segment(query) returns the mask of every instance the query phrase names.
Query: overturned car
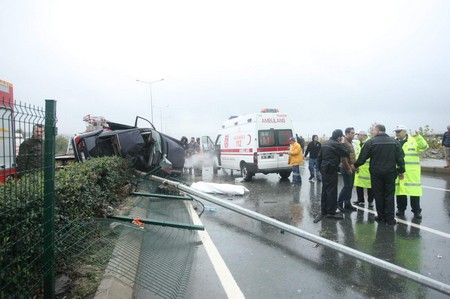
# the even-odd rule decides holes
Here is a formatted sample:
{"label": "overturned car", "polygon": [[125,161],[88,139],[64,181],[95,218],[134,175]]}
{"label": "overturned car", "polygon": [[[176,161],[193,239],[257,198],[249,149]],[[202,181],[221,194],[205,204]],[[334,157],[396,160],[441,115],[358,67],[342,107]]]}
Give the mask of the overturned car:
{"label": "overturned car", "polygon": [[[160,166],[162,170],[173,175],[181,175],[184,164],[184,150],[181,142],[165,134],[158,132],[152,124],[147,120],[140,117],[136,117],[135,125],[132,126],[110,122],[107,122],[110,129],[102,129],[79,134],[72,139],[72,146],[74,151],[75,161],[82,162],[94,157],[113,156],[120,156],[129,160],[137,170],[148,172],[153,170]],[[151,128],[138,128],[137,123],[139,119],[147,121],[151,126]]]}

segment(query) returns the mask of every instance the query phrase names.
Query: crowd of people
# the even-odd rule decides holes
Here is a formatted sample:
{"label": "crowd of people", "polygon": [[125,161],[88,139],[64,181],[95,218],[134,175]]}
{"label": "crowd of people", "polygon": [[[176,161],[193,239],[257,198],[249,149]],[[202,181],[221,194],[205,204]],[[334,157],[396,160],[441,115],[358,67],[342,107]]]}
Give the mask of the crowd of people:
{"label": "crowd of people", "polygon": [[[404,217],[408,204],[408,196],[414,219],[422,219],[422,212],[420,201],[422,195],[420,153],[430,148],[427,142],[417,131],[413,134],[408,134],[408,127],[399,124],[394,130],[395,138],[389,136],[384,125],[378,124],[372,128],[370,136],[363,129],[356,133],[353,127],[347,127],[344,132],[338,128],[332,132],[331,138],[322,145],[319,141],[317,135],[312,135],[312,141],[305,147],[305,141],[302,136],[291,137],[289,141],[290,145],[288,163],[292,166],[293,184],[302,184],[299,166],[309,154],[309,181],[315,180],[322,182],[321,205],[321,212],[314,221],[318,222],[324,217],[336,219],[343,219],[343,213],[357,210],[354,205],[365,206],[364,189],[367,189],[367,203],[369,208],[373,208],[374,201],[377,214],[374,220],[391,225],[396,225],[395,216]],[[42,167],[43,161],[43,148],[44,126],[36,123],[33,127],[33,135],[20,145],[17,161],[17,173],[19,178],[26,173]],[[181,142],[185,152],[184,174],[201,176],[203,164],[200,138],[191,137],[190,141],[183,135]],[[450,124],[442,139],[446,164],[444,168],[450,167]],[[343,178],[343,186],[338,195],[338,175],[339,171]],[[352,192],[356,185],[357,200],[351,203]],[[356,145],[353,144],[355,134],[357,137]],[[395,212],[395,202],[398,208]]]}
{"label": "crowd of people", "polygon": [[[420,153],[429,148],[427,141],[417,131],[413,134],[408,134],[408,127],[399,124],[394,130],[395,138],[390,137],[386,132],[385,125],[377,124],[372,128],[370,136],[363,129],[356,133],[353,127],[346,128],[344,132],[339,129],[334,130],[330,139],[322,145],[317,141],[315,135],[307,147],[304,156],[310,155],[309,168],[311,181],[316,176],[318,181],[322,181],[321,212],[314,221],[318,222],[324,217],[336,219],[343,219],[343,213],[357,210],[354,205],[365,206],[364,189],[367,189],[367,206],[372,209],[374,200],[377,213],[375,221],[392,225],[396,224],[395,216],[404,217],[409,198],[411,209],[415,219],[422,219],[420,200],[422,195],[421,176]],[[341,173],[343,180],[343,186],[338,195],[338,173]],[[443,138],[442,145],[446,147],[445,142],[450,143],[450,125],[447,136]],[[351,203],[352,191],[354,186],[356,186],[357,199]],[[356,145],[353,143],[355,134],[357,137]],[[447,166],[449,160],[446,155]],[[395,203],[398,207],[395,212]]]}
{"label": "crowd of people", "polygon": [[201,145],[200,138],[196,138],[192,137],[189,143],[187,137],[183,136],[181,140],[185,154],[185,162],[183,171],[185,175],[186,174],[192,175],[193,172],[195,176],[202,176],[202,169],[203,165],[202,158],[202,150]]}

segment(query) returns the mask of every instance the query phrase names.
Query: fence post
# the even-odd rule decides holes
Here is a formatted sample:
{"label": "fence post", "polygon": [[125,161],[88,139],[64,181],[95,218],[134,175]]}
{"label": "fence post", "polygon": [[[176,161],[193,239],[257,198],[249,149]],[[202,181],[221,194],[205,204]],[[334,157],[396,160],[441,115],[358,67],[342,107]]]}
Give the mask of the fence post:
{"label": "fence post", "polygon": [[46,100],[45,117],[45,132],[44,155],[44,224],[43,228],[44,232],[44,253],[43,257],[44,261],[44,298],[55,298],[55,215],[55,194],[54,190],[55,184],[55,154],[56,126],[56,100]]}

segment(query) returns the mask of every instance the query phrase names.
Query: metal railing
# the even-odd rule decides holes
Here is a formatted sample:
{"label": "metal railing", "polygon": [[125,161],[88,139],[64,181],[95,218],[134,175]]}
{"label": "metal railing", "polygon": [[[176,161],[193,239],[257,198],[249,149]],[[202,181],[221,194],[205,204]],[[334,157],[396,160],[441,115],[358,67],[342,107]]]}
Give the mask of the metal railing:
{"label": "metal railing", "polygon": [[[8,99],[0,99],[0,234],[0,298],[17,297],[27,298],[36,297],[54,298],[55,279],[54,210],[55,147],[56,127],[56,100],[46,100],[45,109],[21,103],[14,103]],[[35,130],[45,130],[45,138],[41,139],[32,135]]]}
{"label": "metal railing", "polygon": [[441,282],[420,274],[390,263],[378,258],[322,237],[309,233],[305,231],[269,217],[242,207],[208,194],[196,190],[178,182],[152,175],[148,179],[161,183],[172,186],[191,195],[198,197],[235,212],[250,218],[267,224],[280,229],[283,231],[324,246],[366,262],[372,265],[396,274],[431,288],[449,296],[450,294],[450,285]]}

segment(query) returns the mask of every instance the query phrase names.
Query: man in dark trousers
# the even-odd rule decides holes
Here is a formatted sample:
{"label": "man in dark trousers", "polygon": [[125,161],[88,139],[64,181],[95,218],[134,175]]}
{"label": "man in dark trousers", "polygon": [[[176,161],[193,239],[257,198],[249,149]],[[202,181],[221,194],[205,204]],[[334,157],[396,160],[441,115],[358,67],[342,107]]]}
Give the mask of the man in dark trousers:
{"label": "man in dark trousers", "polygon": [[309,163],[309,167],[310,174],[309,181],[313,180],[315,176],[315,171],[317,176],[317,181],[321,181],[321,177],[319,168],[318,167],[317,158],[320,151],[322,145],[321,144],[318,140],[318,135],[312,135],[312,140],[308,145],[304,154],[305,159],[310,153]]}
{"label": "man in dark trousers", "polygon": [[353,147],[353,141],[355,132],[353,127],[349,127],[345,129],[345,136],[343,139],[343,143],[349,152],[349,157],[345,157],[341,158],[342,166],[340,171],[343,179],[344,185],[339,194],[338,199],[338,208],[341,212],[348,211],[356,211],[357,209],[352,206],[350,199],[351,199],[354,182],[355,171],[354,162],[356,161],[355,156],[355,151]]}
{"label": "man in dark trousers", "polygon": [[305,151],[304,146],[305,148],[305,140],[302,136],[298,136],[298,134],[296,134],[296,140],[297,142],[301,147],[303,153]]}
{"label": "man in dark trousers", "polygon": [[446,165],[445,164],[444,168],[449,168],[450,166],[450,125],[448,125],[447,128],[447,132],[444,133],[442,140],[442,146],[444,150]]}
{"label": "man in dark trousers", "polygon": [[321,214],[315,218],[314,222],[320,221],[325,214],[328,218],[343,219],[343,216],[340,212],[336,213],[337,205],[337,195],[338,175],[339,165],[342,157],[349,157],[349,151],[341,142],[343,136],[344,136],[341,129],[334,130],[330,139],[323,144],[318,156],[318,164],[322,177],[321,211]]}
{"label": "man in dark trousers", "polygon": [[395,225],[396,221],[394,216],[395,202],[395,182],[396,178],[403,179],[403,174],[405,170],[404,153],[399,142],[385,133],[385,125],[377,124],[373,129],[373,133],[374,137],[366,142],[357,160],[354,165],[357,168],[365,163],[365,161],[370,157],[370,165],[371,183],[376,205],[377,215],[374,219],[378,222],[385,222],[389,225]]}

